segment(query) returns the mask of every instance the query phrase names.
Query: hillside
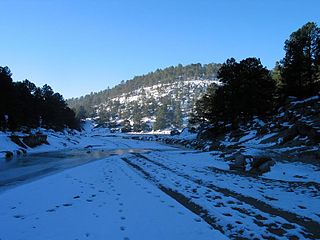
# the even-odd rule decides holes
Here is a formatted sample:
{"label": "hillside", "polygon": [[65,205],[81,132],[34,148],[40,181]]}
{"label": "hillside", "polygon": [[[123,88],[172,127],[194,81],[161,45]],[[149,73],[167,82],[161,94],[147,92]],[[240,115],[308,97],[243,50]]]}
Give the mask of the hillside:
{"label": "hillside", "polygon": [[[110,88],[97,93],[92,93],[83,97],[70,99],[67,102],[70,107],[75,110],[79,118],[92,117],[99,117],[101,123],[112,122],[115,124],[123,121],[127,119],[130,120],[131,124],[139,125],[138,129],[150,130],[156,118],[157,112],[162,105],[166,105],[166,117],[171,127],[181,127],[182,124],[186,124],[186,120],[196,100],[200,98],[205,92],[210,84],[217,83],[216,77],[220,64],[213,64],[192,64],[184,66],[180,64],[175,67],[169,67],[162,70],[159,69],[142,76],[137,76],[130,80],[123,81],[118,85],[110,89]],[[174,116],[175,113],[180,116]]]}

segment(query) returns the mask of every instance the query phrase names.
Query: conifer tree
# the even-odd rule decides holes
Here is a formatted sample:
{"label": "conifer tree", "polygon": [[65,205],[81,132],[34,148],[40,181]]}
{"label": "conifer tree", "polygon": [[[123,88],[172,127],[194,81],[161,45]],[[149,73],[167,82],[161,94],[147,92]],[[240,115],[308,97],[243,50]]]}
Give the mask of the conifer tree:
{"label": "conifer tree", "polygon": [[299,29],[291,34],[289,39],[286,40],[284,49],[286,53],[284,59],[281,61],[282,65],[282,76],[285,94],[300,97],[306,97],[316,93],[320,90],[319,85],[320,87],[320,28],[313,22],[309,22]]}

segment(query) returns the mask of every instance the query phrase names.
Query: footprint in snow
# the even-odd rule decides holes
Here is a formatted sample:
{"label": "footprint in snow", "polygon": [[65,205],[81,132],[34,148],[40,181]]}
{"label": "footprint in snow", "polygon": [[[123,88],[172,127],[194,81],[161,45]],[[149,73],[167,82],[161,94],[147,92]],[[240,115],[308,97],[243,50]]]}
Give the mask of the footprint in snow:
{"label": "footprint in snow", "polygon": [[72,206],[72,204],[70,203],[66,203],[62,205],[66,207]]}
{"label": "footprint in snow", "polygon": [[22,215],[15,215],[12,217],[19,219],[24,219],[24,216]]}

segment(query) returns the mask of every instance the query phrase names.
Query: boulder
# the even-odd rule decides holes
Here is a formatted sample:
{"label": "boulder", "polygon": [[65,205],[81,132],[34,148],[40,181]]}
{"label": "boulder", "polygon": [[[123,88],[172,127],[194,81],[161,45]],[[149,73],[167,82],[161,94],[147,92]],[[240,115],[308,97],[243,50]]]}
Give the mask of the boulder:
{"label": "boulder", "polygon": [[235,170],[243,172],[248,172],[257,174],[261,174],[270,171],[271,165],[272,167],[275,163],[273,159],[269,157],[263,156],[254,156],[239,154],[238,154],[232,158],[234,158],[234,160],[230,165],[229,163],[230,170]]}
{"label": "boulder", "polygon": [[234,156],[234,161],[230,164],[229,165],[230,170],[234,170],[245,171],[246,161],[246,156],[245,156],[241,154]]}
{"label": "boulder", "polygon": [[13,152],[9,151],[6,151],[5,155],[5,159],[10,160],[13,158]]}
{"label": "boulder", "polygon": [[272,166],[276,163],[275,162],[272,158],[263,156],[259,156],[257,157],[253,157],[252,164],[251,163],[251,168],[250,172],[255,173],[261,174],[267,172],[269,172],[271,167]]}
{"label": "boulder", "polygon": [[33,134],[28,136],[22,137],[22,139],[23,143],[32,148],[43,144],[48,144],[47,139],[47,135],[41,134]]}
{"label": "boulder", "polygon": [[170,131],[170,134],[171,136],[180,135],[180,131],[176,129],[174,129]]}
{"label": "boulder", "polygon": [[275,165],[275,162],[273,160],[265,162],[259,166],[257,170],[258,170],[259,173],[265,173],[270,171],[271,167],[271,166]]}

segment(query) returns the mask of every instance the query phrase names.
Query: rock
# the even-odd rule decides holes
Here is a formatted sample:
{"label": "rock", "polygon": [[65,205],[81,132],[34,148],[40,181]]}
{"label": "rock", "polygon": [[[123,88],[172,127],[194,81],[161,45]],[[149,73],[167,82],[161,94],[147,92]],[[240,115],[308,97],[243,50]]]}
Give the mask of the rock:
{"label": "rock", "polygon": [[26,149],[28,147],[22,142],[20,137],[15,135],[11,135],[13,136],[10,136],[11,141],[18,145],[19,146]]}
{"label": "rock", "polygon": [[275,161],[271,160],[266,162],[265,162],[258,167],[258,172],[261,173],[265,173],[270,171],[271,167],[271,166],[275,165]]}
{"label": "rock", "polygon": [[318,132],[313,128],[312,127],[302,123],[298,123],[296,126],[297,131],[300,135],[307,136],[315,142],[318,143],[320,142],[320,133]]}
{"label": "rock", "polygon": [[246,159],[246,157],[244,155],[240,154],[238,155],[237,155],[233,158],[235,159],[233,163],[229,164],[230,171],[231,170],[236,170],[245,171]]}
{"label": "rock", "polygon": [[179,130],[175,129],[173,130],[171,130],[170,133],[171,136],[180,135],[180,134]]}
{"label": "rock", "polygon": [[229,165],[231,171],[232,170],[237,170],[243,172],[248,172],[252,173],[261,174],[270,171],[270,167],[274,165],[275,163],[272,158],[263,156],[254,156],[239,154],[235,156],[234,157],[234,162]]}
{"label": "rock", "polygon": [[292,140],[297,136],[298,136],[299,133],[298,133],[296,125],[295,125],[290,128],[289,128],[283,132],[283,135],[281,144],[287,143],[287,142]]}
{"label": "rock", "polygon": [[267,162],[273,161],[270,157],[260,156],[256,157],[252,157],[253,161],[252,162],[252,168],[256,168],[256,169],[260,167],[263,164]]}
{"label": "rock", "polygon": [[32,148],[33,148],[40,145],[44,144],[48,144],[47,139],[47,135],[41,134],[33,134],[28,136],[22,137],[22,139],[23,143]]}
{"label": "rock", "polygon": [[11,160],[13,157],[13,152],[7,151],[6,150],[5,157],[7,160]]}

